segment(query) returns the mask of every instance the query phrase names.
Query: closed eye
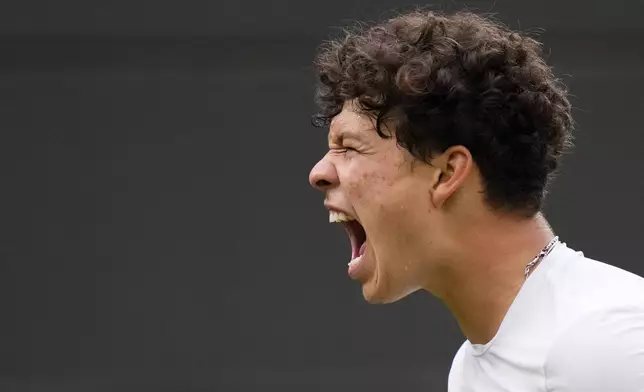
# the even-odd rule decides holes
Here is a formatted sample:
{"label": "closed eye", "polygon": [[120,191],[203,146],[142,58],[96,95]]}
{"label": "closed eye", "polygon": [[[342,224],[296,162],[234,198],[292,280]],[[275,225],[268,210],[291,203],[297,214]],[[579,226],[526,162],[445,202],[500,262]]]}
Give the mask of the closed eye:
{"label": "closed eye", "polygon": [[346,156],[350,156],[358,154],[360,154],[360,151],[356,148],[348,146],[335,146],[330,148],[330,150],[333,154]]}
{"label": "closed eye", "polygon": [[345,146],[341,147],[331,148],[331,151],[333,151],[337,154],[345,154],[349,152],[358,152],[358,150],[352,147],[348,147]]}

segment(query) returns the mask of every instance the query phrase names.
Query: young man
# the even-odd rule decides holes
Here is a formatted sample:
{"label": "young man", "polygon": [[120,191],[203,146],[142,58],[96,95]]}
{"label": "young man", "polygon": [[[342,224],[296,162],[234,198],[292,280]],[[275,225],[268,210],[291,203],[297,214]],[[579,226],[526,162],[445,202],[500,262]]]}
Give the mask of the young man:
{"label": "young man", "polygon": [[573,121],[565,90],[540,56],[540,43],[471,13],[447,15],[417,12],[397,17],[382,24],[347,33],[342,39],[331,41],[321,49],[316,62],[320,83],[317,96],[321,110],[316,117],[317,125],[329,125],[329,151],[310,172],[310,184],[323,192],[331,221],[344,223],[353,245],[348,274],[362,284],[364,298],[371,303],[391,303],[421,288],[433,294],[448,306],[467,339],[455,356],[449,378],[449,392],[518,391],[644,391],[644,278],[588,258],[559,241],[540,212],[546,191],[564,149],[570,144]]}

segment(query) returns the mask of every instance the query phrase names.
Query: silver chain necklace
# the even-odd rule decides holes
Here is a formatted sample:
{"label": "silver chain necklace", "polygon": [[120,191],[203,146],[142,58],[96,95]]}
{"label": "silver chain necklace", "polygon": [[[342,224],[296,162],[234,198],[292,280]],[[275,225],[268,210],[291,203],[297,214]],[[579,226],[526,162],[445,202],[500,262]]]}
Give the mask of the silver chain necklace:
{"label": "silver chain necklace", "polygon": [[551,252],[555,245],[558,241],[559,237],[555,236],[539,253],[535,258],[526,265],[525,270],[525,276],[526,280],[529,277],[531,269]]}

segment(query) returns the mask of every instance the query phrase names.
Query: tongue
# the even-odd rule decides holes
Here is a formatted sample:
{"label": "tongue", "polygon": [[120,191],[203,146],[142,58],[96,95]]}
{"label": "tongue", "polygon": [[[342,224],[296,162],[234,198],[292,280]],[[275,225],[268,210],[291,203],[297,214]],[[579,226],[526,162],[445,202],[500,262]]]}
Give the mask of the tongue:
{"label": "tongue", "polygon": [[361,246],[359,250],[358,255],[361,256],[363,255],[366,249],[366,240]]}
{"label": "tongue", "polygon": [[349,276],[353,279],[357,279],[363,272],[359,272],[364,269],[363,268],[364,263],[362,259],[366,249],[366,241],[361,246],[358,252],[358,256],[357,256],[349,263],[348,268],[348,272]]}

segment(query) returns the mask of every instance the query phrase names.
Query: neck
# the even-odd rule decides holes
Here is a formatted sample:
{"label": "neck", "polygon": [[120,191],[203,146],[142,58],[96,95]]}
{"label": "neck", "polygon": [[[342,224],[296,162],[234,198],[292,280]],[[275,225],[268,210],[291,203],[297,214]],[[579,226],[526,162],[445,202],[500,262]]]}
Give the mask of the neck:
{"label": "neck", "polygon": [[539,214],[532,218],[525,220],[495,217],[488,217],[468,224],[466,230],[461,229],[456,241],[451,247],[452,261],[445,272],[445,278],[437,295],[448,307],[456,319],[462,331],[472,344],[484,344],[490,341],[496,334],[508,310],[525,281],[525,267],[548,243],[554,236],[543,215]]}

